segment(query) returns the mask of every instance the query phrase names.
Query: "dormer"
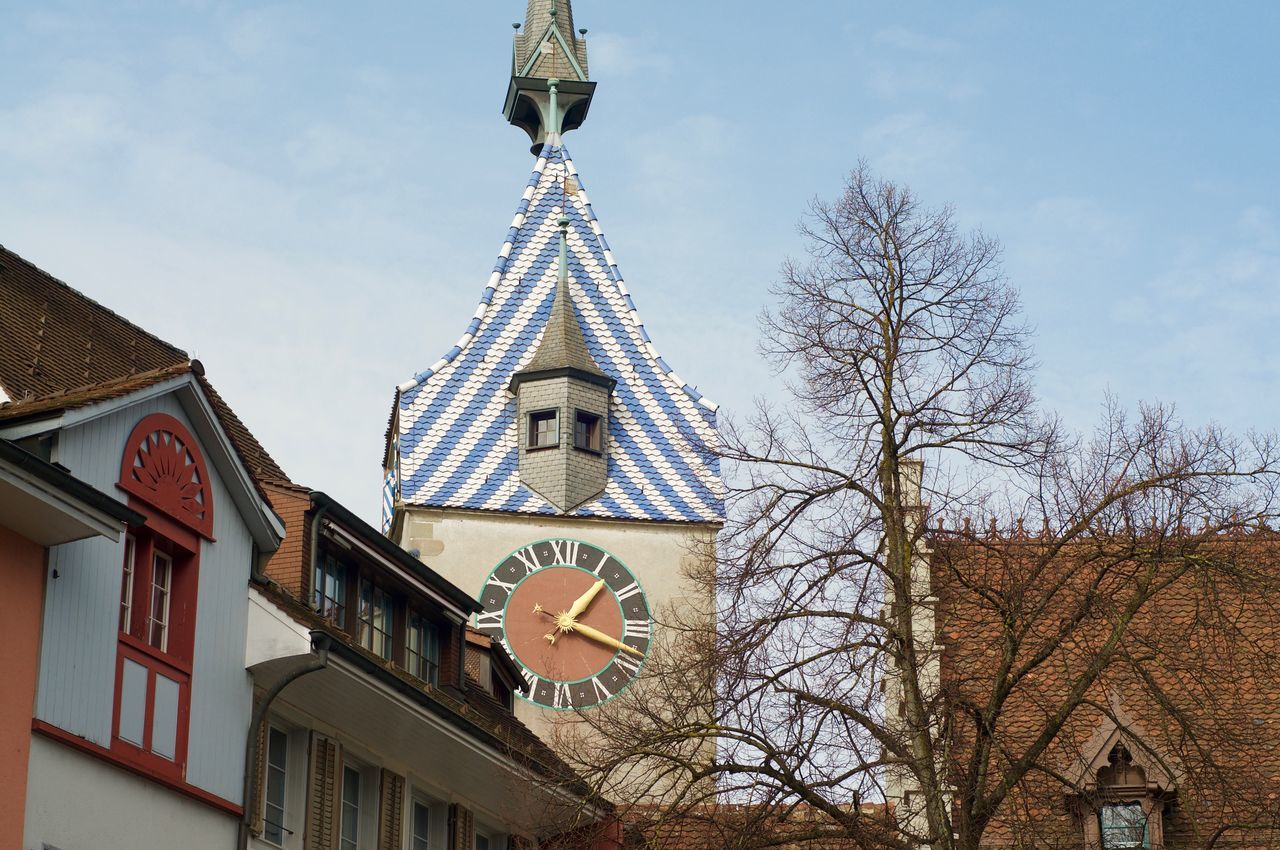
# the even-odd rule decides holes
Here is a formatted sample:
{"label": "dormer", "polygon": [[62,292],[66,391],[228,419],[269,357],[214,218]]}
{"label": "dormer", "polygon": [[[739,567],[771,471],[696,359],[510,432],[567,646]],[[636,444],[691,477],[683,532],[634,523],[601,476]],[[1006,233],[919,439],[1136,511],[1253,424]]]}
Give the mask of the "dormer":
{"label": "dormer", "polygon": [[1157,752],[1141,729],[1113,699],[1111,717],[1104,719],[1090,741],[1082,749],[1076,763],[1068,774],[1076,790],[1069,801],[1080,819],[1084,850],[1123,850],[1164,846],[1164,817],[1167,805],[1176,798],[1181,769],[1177,761]]}
{"label": "dormer", "polygon": [[466,676],[510,712],[514,711],[514,693],[523,693],[527,691],[527,685],[516,664],[501,645],[488,635],[468,626],[466,633],[466,651],[464,664]]}
{"label": "dormer", "polygon": [[610,397],[616,381],[601,370],[588,352],[570,292],[567,265],[566,235],[569,219],[560,217],[560,271],[550,315],[537,350],[528,365],[515,374],[509,388],[516,398],[520,481],[566,514],[604,491],[608,475],[607,453]]}

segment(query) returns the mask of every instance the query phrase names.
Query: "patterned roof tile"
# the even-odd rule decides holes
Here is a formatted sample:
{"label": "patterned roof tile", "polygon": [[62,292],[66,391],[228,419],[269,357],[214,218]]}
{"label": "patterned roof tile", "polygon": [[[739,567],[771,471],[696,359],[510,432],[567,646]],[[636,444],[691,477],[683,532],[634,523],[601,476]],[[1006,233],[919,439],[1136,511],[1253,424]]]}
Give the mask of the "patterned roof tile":
{"label": "patterned roof tile", "polygon": [[[514,398],[506,391],[511,377],[530,363],[550,316],[557,275],[558,219],[563,205],[570,221],[568,239],[570,289],[589,353],[602,371],[617,381],[612,398],[608,440],[608,484],[601,496],[571,512],[577,516],[714,523],[724,518],[719,463],[708,449],[716,440],[716,406],[682,380],[661,360],[644,328],[572,162],[563,146],[547,145],[537,161],[476,312],[459,342],[441,359],[397,389],[400,499],[413,505],[554,514],[556,508],[519,482]],[[565,191],[565,177],[573,177],[578,189]]]}

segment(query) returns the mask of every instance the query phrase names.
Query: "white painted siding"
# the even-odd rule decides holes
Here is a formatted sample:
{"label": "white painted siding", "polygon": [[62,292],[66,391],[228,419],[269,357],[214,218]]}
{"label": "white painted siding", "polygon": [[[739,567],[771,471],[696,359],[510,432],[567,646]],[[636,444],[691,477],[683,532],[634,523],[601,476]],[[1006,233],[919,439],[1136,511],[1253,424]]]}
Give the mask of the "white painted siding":
{"label": "white painted siding", "polygon": [[[251,711],[252,681],[244,666],[248,603],[247,598],[252,546],[250,537],[218,470],[210,464],[216,543],[202,542],[196,622],[196,653],[193,661],[187,782],[233,802],[240,803],[243,771],[243,748]],[[36,717],[103,746],[110,745],[123,547],[99,539],[58,546],[51,553],[46,596]],[[126,439],[140,418],[159,411],[173,416],[191,429],[189,418],[173,395],[152,399],[62,432],[55,459],[84,481],[125,501],[116,484]]]}
{"label": "white painted siding", "polygon": [[25,819],[23,848],[57,847],[66,850],[89,848],[96,850],[132,850],[179,847],[183,850],[227,850],[233,846],[237,828],[237,817],[184,796],[36,734],[32,739]]}

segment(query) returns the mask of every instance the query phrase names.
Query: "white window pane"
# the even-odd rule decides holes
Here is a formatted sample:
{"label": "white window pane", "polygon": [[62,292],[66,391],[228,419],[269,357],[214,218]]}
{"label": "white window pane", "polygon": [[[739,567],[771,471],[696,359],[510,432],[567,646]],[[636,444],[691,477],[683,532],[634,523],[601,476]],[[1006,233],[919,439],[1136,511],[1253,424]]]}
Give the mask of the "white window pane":
{"label": "white window pane", "polygon": [[274,728],[270,728],[268,734],[266,781],[265,786],[264,823],[263,838],[278,845],[283,845],[285,830],[284,826],[287,779],[288,739],[286,733]]}
{"label": "white window pane", "polygon": [[429,850],[429,837],[430,821],[429,806],[419,801],[414,801],[412,815],[411,850]]}
{"label": "white window pane", "polygon": [[157,673],[155,688],[155,699],[152,732],[152,752],[170,760],[175,759],[177,726],[179,683]]}
{"label": "white window pane", "polygon": [[145,667],[127,658],[123,662],[123,673],[121,686],[120,707],[119,737],[140,747],[143,746],[144,738],[147,680],[148,672]]}
{"label": "white window pane", "polygon": [[357,850],[360,827],[360,775],[358,771],[350,767],[345,767],[343,773],[341,824],[340,846],[342,850]]}

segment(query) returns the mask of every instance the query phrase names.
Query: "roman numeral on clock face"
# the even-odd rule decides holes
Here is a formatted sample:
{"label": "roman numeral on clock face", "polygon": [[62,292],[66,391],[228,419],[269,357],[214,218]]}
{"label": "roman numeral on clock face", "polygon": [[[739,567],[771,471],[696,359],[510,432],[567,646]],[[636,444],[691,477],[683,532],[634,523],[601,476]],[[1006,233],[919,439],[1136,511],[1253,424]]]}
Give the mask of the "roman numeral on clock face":
{"label": "roman numeral on clock face", "polygon": [[576,561],[580,545],[578,541],[565,539],[555,539],[548,541],[552,550],[552,554],[555,564],[574,565]]}
{"label": "roman numeral on clock face", "polygon": [[647,640],[650,635],[649,627],[647,622],[628,619],[624,621],[624,638],[634,638]]}
{"label": "roman numeral on clock face", "polygon": [[513,553],[513,557],[517,559],[525,568],[526,573],[530,573],[540,569],[542,565],[538,561],[536,552],[533,546],[528,546]]}
{"label": "roman numeral on clock face", "polygon": [[620,652],[614,657],[614,664],[625,672],[629,676],[633,676],[639,671],[640,661],[629,654]]}
{"label": "roman numeral on clock face", "polygon": [[492,611],[483,611],[477,615],[477,628],[481,630],[490,629],[502,630],[504,618],[504,609],[499,609]]}
{"label": "roman numeral on clock face", "polygon": [[495,575],[489,579],[488,585],[503,589],[508,595],[515,590],[517,582],[509,582],[501,580]]}
{"label": "roman numeral on clock face", "polygon": [[614,695],[607,689],[598,676],[591,679],[591,683],[595,702],[599,703],[605,701]]}
{"label": "roman numeral on clock face", "polygon": [[626,601],[642,592],[637,582],[632,582],[615,592],[619,601]]}
{"label": "roman numeral on clock face", "polygon": [[555,682],[554,687],[553,705],[557,708],[572,708],[572,699],[570,694],[569,685],[565,683]]}

